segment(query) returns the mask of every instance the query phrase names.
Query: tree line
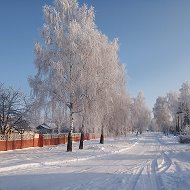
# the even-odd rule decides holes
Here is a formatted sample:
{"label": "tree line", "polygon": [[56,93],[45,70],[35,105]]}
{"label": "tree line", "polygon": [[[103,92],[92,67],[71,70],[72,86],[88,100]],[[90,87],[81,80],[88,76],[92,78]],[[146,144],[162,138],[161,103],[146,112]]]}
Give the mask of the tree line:
{"label": "tree line", "polygon": [[156,102],[153,109],[155,124],[157,125],[157,129],[162,131],[165,133],[171,132],[174,133],[179,133],[190,134],[189,126],[190,124],[190,117],[189,113],[190,109],[190,82],[188,81],[182,83],[181,87],[178,91],[170,92],[165,96],[159,96],[156,100]]}

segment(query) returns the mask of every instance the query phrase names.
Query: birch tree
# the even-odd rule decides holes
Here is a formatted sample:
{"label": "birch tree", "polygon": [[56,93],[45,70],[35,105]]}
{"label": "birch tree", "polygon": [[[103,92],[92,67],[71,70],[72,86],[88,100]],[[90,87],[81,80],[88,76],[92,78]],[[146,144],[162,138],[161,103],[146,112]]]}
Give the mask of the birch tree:
{"label": "birch tree", "polygon": [[168,105],[167,97],[158,97],[156,100],[156,102],[154,106],[153,111],[154,117],[161,130],[166,134],[168,134],[169,128],[171,125],[172,121],[172,117],[171,112],[169,108],[169,103]]}
{"label": "birch tree", "polygon": [[[80,120],[85,128],[93,132],[100,132],[104,125],[108,126],[109,113],[112,106],[112,97],[110,96],[111,92],[119,93],[120,87],[119,81],[120,81],[119,75],[123,72],[121,64],[119,64],[118,53],[118,45],[117,40],[109,41],[107,37],[98,30],[95,24],[93,8],[89,8],[85,5],[80,7],[76,0],[55,0],[53,6],[49,5],[45,5],[43,10],[45,19],[45,23],[42,28],[42,38],[44,39],[43,43],[36,42],[35,47],[35,54],[36,56],[35,63],[37,70],[37,74],[33,77],[29,79],[29,81],[33,94],[37,102],[45,109],[40,113],[44,116],[46,112],[49,118],[55,119],[58,112],[62,114],[64,119],[69,113],[70,129],[68,137],[68,142],[67,151],[72,151],[72,137],[73,125]],[[79,119],[80,115],[84,119]]]}
{"label": "birch tree", "polygon": [[137,96],[137,97],[133,99],[132,107],[133,125],[133,130],[136,130],[137,132],[137,134],[142,132],[144,129],[148,128],[148,126],[151,120],[151,117],[150,112],[147,106],[146,106],[144,94],[141,90]]}
{"label": "birch tree", "polygon": [[179,110],[179,97],[180,93],[177,91],[175,92],[170,92],[167,94],[167,98],[168,106],[170,112],[171,118],[171,129],[173,132],[176,131],[177,120],[176,115]]}

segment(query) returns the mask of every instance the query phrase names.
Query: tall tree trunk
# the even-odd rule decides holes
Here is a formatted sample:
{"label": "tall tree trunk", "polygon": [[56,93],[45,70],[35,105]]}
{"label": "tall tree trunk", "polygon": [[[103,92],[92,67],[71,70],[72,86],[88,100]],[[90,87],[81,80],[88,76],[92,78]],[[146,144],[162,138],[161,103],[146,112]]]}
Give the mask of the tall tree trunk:
{"label": "tall tree trunk", "polygon": [[104,144],[104,136],[103,125],[102,127],[100,140],[100,144]]}
{"label": "tall tree trunk", "polygon": [[73,106],[71,102],[70,105],[70,131],[68,135],[67,151],[68,152],[72,152],[72,139],[73,125]]}
{"label": "tall tree trunk", "polygon": [[81,135],[80,140],[79,149],[83,149],[84,136],[84,132],[82,131],[81,130]]}
{"label": "tall tree trunk", "polygon": [[81,135],[80,140],[79,149],[83,149],[84,135],[84,115],[83,117],[81,131]]}
{"label": "tall tree trunk", "polygon": [[67,148],[67,152],[72,152],[72,132],[70,131],[68,135],[68,139]]}

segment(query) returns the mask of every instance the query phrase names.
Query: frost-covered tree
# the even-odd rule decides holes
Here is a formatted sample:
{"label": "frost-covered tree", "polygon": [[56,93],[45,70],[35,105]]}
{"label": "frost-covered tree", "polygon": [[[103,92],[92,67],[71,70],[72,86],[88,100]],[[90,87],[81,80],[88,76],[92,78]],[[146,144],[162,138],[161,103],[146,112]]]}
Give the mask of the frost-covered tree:
{"label": "frost-covered tree", "polygon": [[72,133],[73,127],[92,132],[100,132],[103,128],[107,130],[109,124],[110,114],[113,109],[113,99],[120,93],[123,82],[124,70],[119,63],[118,56],[118,45],[117,40],[109,41],[107,37],[100,32],[95,25],[93,8],[89,8],[85,5],[80,7],[76,0],[55,0],[53,6],[49,5],[45,5],[43,10],[44,12],[45,22],[42,28],[42,37],[44,41],[35,43],[35,53],[36,57],[35,62],[37,73],[34,77],[29,79],[33,94],[39,107],[39,114],[46,120],[57,121],[59,126],[62,123],[67,123],[64,119],[69,118],[70,131],[67,151],[72,151]]}
{"label": "frost-covered tree", "polygon": [[160,131],[160,129],[157,123],[155,118],[152,118],[148,128],[149,131],[157,131],[155,132]]}
{"label": "frost-covered tree", "polygon": [[180,101],[183,102],[187,103],[189,108],[190,106],[190,82],[186,81],[187,82],[182,83],[182,85],[179,91],[180,91]]}
{"label": "frost-covered tree", "polygon": [[171,118],[171,129],[174,133],[176,129],[176,123],[177,121],[176,114],[179,110],[179,102],[178,104],[179,98],[179,92],[175,91],[177,92],[169,92],[167,95],[168,109],[169,107]]}
{"label": "frost-covered tree", "polygon": [[190,114],[189,116],[190,108],[190,82],[187,81],[183,83],[179,91],[180,91],[180,94],[179,101],[178,105],[180,109],[183,113],[184,118],[183,119],[183,125],[189,125],[190,123]]}
{"label": "frost-covered tree", "polygon": [[178,115],[178,124],[177,124],[179,128],[178,130],[186,134],[190,134],[190,102],[190,82],[186,81],[187,82],[183,82],[181,88],[179,89],[180,93],[178,100],[178,113],[180,113],[180,115]]}
{"label": "frost-covered tree", "polygon": [[136,130],[138,135],[139,132],[140,133],[142,133],[143,130],[148,128],[149,124],[151,120],[151,116],[150,111],[146,105],[145,100],[144,94],[145,93],[141,92],[137,95],[137,97],[133,99],[132,106],[131,105],[132,111],[131,109],[132,113],[133,119],[132,117],[133,127],[132,131]]}
{"label": "frost-covered tree", "polygon": [[169,108],[169,103],[168,105],[167,97],[159,97],[156,99],[156,103],[154,105],[153,111],[154,117],[161,130],[166,134],[168,134],[169,129],[172,123],[172,116],[171,112]]}
{"label": "frost-covered tree", "polygon": [[126,96],[126,93],[125,93],[115,98],[117,99],[113,102],[115,102],[113,111],[111,115],[112,116],[110,120],[109,126],[109,132],[113,134],[113,135],[117,135],[117,136],[121,135],[125,135],[129,132],[130,128],[130,108],[130,100],[129,96]]}

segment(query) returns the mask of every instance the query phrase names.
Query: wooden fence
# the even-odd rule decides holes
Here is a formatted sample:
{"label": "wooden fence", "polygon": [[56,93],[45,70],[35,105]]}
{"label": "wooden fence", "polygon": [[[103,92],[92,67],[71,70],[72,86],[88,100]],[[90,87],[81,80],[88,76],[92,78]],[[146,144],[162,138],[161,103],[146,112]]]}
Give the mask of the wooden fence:
{"label": "wooden fence", "polygon": [[[33,147],[40,147],[54,145],[62,144],[66,144],[68,140],[68,134],[64,133],[65,134],[47,134],[41,135],[32,133],[28,133],[26,134],[18,134],[4,135],[0,135],[0,151],[4,151],[18,149]],[[96,135],[91,133],[89,134],[85,134],[85,140],[89,140],[97,138],[96,137]],[[73,133],[72,136],[73,141],[79,141],[80,139],[80,133]]]}

